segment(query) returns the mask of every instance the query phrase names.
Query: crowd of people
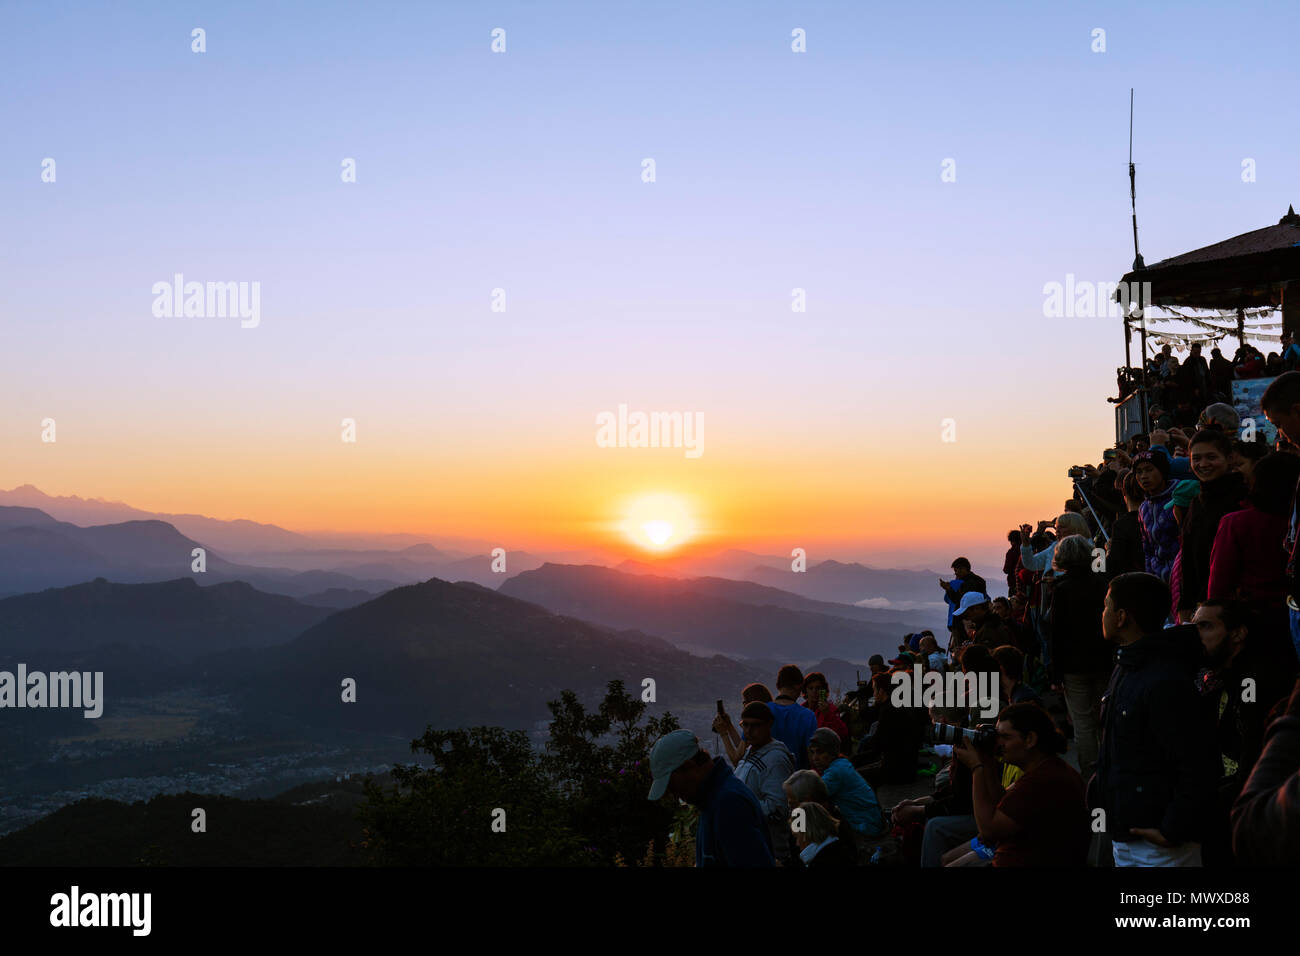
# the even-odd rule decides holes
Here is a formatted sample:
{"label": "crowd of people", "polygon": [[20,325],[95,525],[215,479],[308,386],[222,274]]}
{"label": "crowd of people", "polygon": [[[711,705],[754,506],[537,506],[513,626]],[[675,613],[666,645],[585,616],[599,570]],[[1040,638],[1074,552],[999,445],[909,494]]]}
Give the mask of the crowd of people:
{"label": "crowd of people", "polygon": [[[952,577],[938,582],[948,608],[946,640],[929,631],[907,635],[895,658],[872,657],[870,679],[834,702],[825,676],[787,665],[775,676],[776,697],[761,683],[742,689],[739,728],[721,706],[712,728],[725,743],[725,755],[710,757],[692,731],[676,730],[651,750],[652,800],[669,793],[699,808],[696,865],[1143,866],[1250,866],[1300,863],[1300,612],[1295,573],[1300,475],[1300,370],[1278,376],[1263,394],[1262,410],[1278,432],[1273,444],[1225,402],[1209,402],[1186,429],[1153,411],[1150,430],[1106,450],[1098,464],[1069,469],[1075,491],[1058,517],[1012,529],[1002,570],[1009,595],[995,597],[964,556],[952,561]],[[996,719],[987,720],[970,698],[919,707],[893,693],[901,678],[933,672],[997,687]],[[927,791],[884,807],[877,793],[896,784]]]}
{"label": "crowd of people", "polygon": [[1204,356],[1202,343],[1190,343],[1182,360],[1173,354],[1173,346],[1165,344],[1160,352],[1146,361],[1145,369],[1122,368],[1116,371],[1120,397],[1110,401],[1120,402],[1145,382],[1154,402],[1164,414],[1172,416],[1176,424],[1186,427],[1197,409],[1214,402],[1232,403],[1232,381],[1281,375],[1285,372],[1300,369],[1300,346],[1288,331],[1281,335],[1281,351],[1265,354],[1250,344],[1242,343],[1229,361],[1218,347],[1212,348],[1209,361]]}

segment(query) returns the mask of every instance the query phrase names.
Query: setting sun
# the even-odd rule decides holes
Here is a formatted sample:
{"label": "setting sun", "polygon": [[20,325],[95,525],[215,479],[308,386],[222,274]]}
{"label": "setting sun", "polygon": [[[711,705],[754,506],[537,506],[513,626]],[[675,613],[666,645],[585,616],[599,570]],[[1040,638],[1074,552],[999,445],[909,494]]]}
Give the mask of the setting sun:
{"label": "setting sun", "polygon": [[634,543],[647,550],[664,551],[680,545],[691,537],[693,522],[686,506],[680,499],[670,495],[656,494],[636,499],[629,508],[624,526],[625,532]]}

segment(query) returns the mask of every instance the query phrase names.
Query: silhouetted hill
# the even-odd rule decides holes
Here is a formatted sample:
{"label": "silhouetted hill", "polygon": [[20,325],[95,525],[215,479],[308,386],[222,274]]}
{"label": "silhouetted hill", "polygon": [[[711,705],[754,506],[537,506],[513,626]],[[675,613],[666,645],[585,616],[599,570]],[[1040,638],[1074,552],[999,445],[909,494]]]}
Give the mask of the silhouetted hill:
{"label": "silhouetted hill", "polygon": [[[56,521],[42,512],[27,508],[0,507],[0,596],[69,585],[101,576],[127,582],[168,579],[191,573],[192,550],[200,545],[164,522],[151,520],[87,527]],[[236,567],[210,551],[206,555],[208,573],[216,575],[229,574]]]}
{"label": "silhouetted hill", "polygon": [[121,584],[98,578],[88,583],[0,599],[0,654],[38,648],[43,653],[84,650],[107,644],[154,647],[174,655],[189,656],[240,647],[262,647],[289,641],[330,614],[328,608],[309,606],[282,595],[264,593],[243,582],[216,583],[202,588],[191,577],[157,583]]}
{"label": "silhouetted hill", "polygon": [[[67,806],[18,831],[0,838],[0,866],[124,867],[146,865],[183,866],[309,866],[358,865],[363,861],[358,847],[364,836],[353,812],[324,803],[298,804],[275,800],[243,800],[225,796],[189,793],[161,796],[131,804],[101,799],[85,799]],[[196,807],[206,810],[206,833],[191,832],[192,812]]]}
{"label": "silhouetted hill", "polygon": [[[644,643],[577,619],[556,615],[538,606],[476,586],[462,586],[436,580],[395,589],[358,607],[336,613],[287,644],[253,653],[217,655],[203,662],[214,680],[224,681],[246,711],[273,713],[315,726],[398,735],[409,739],[428,725],[454,727],[482,724],[526,728],[547,717],[545,704],[569,688],[587,697],[602,695],[608,681],[619,677],[636,690],[647,676],[657,681],[657,709],[703,708],[719,697],[730,699],[756,675],[753,669],[727,658],[697,658],[659,642]],[[341,702],[341,681],[352,677],[357,683],[356,703]]]}
{"label": "silhouetted hill", "polygon": [[436,576],[445,580],[470,581],[491,588],[498,588],[504,579],[522,572],[536,569],[545,563],[543,559],[523,551],[508,551],[506,555],[506,570],[502,572],[492,572],[493,559],[487,554],[469,557],[444,564],[436,571]]}
{"label": "silhouetted hill", "polygon": [[770,604],[758,605],[717,595],[727,589],[714,581],[697,588],[693,580],[629,574],[602,567],[547,564],[540,569],[515,576],[503,584],[499,592],[550,608],[554,611],[618,629],[637,628],[687,648],[750,658],[810,659],[827,656],[864,660],[871,654],[892,650],[898,642],[897,628]]}
{"label": "silhouetted hill", "polygon": [[303,596],[299,599],[303,604],[334,609],[343,609],[357,606],[376,597],[377,594],[362,590],[339,588],[335,587]]}
{"label": "silhouetted hill", "polygon": [[10,506],[0,506],[0,530],[6,530],[11,528],[52,526],[56,526],[61,523],[50,515],[35,508]]}
{"label": "silhouetted hill", "polygon": [[33,510],[38,509],[60,520],[83,526],[107,524],[137,520],[162,520],[174,526],[184,535],[204,542],[215,549],[229,551],[302,547],[310,544],[310,539],[277,526],[240,519],[226,521],[193,514],[172,514],[148,512],[122,503],[76,496],[51,496],[28,484],[6,491],[0,491],[0,506],[24,506]]}

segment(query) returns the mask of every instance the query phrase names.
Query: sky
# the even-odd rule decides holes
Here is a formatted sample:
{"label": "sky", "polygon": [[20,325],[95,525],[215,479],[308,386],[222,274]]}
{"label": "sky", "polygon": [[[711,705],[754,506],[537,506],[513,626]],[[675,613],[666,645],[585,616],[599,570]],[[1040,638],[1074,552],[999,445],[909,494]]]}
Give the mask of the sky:
{"label": "sky", "polygon": [[[1140,245],[1148,263],[1275,222],[1300,195],[1295,4],[1054,4],[664,3],[72,4],[0,3],[0,485],[124,501],[144,509],[266,521],[287,527],[464,536],[532,550],[635,546],[623,527],[648,499],[670,501],[696,550],[732,547],[909,566],[944,566],[957,552],[995,561],[1010,526],[1056,515],[1071,490],[1065,471],[1113,442],[1114,369],[1124,361],[1122,326],[1115,317],[1044,317],[1045,283],[1117,281],[1133,261],[1127,174],[1129,87],[1135,88]],[[680,412],[704,423],[698,457],[680,448],[599,447],[597,416],[629,410]],[[157,314],[156,282],[258,282],[257,325],[232,317]]]}

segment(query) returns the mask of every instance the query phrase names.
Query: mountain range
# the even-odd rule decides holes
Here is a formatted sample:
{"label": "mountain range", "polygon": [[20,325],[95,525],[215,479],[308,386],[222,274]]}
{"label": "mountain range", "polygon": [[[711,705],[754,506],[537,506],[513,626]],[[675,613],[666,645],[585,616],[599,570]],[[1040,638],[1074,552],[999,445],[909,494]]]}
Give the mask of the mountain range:
{"label": "mountain range", "polygon": [[641,574],[629,574],[603,567],[548,564],[512,577],[501,585],[499,592],[540,605],[556,612],[618,629],[633,628],[659,636],[693,652],[747,658],[773,658],[800,663],[828,655],[861,662],[876,653],[892,656],[905,631],[922,627],[901,621],[899,614],[811,600],[770,587],[718,578],[670,578]]}

